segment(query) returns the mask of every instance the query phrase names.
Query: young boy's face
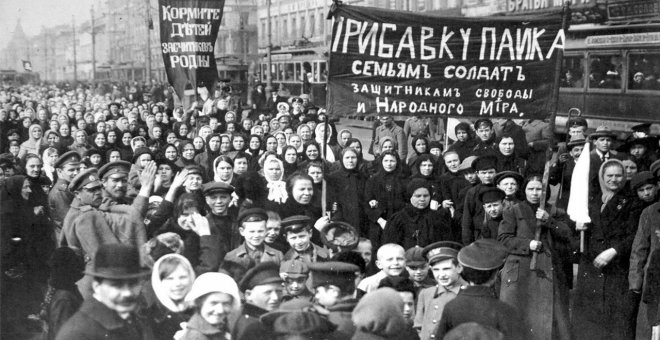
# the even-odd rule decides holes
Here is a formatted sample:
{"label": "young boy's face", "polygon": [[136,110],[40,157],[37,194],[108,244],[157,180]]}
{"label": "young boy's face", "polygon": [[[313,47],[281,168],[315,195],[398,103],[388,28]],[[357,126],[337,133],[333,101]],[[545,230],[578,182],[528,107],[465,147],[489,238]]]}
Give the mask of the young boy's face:
{"label": "young boy's face", "polygon": [[577,161],[577,160],[581,154],[584,148],[584,146],[574,146],[570,151],[569,153],[573,159]]}
{"label": "young boy's face", "polygon": [[393,248],[385,250],[381,255],[380,253],[376,262],[377,267],[383,271],[386,275],[391,276],[398,276],[402,273],[405,268],[406,263],[405,256],[403,248]]}
{"label": "young boy's face", "polygon": [[430,266],[435,279],[441,285],[445,287],[452,287],[459,281],[460,275],[462,268],[459,264],[454,263],[455,260],[450,258],[445,260],[439,261]]}
{"label": "young boy's face", "polygon": [[414,295],[410,292],[404,291],[406,292],[398,292],[404,302],[403,309],[403,315],[406,320],[412,320],[414,316],[415,304]]}
{"label": "young boy's face", "polygon": [[244,222],[242,226],[239,230],[240,235],[244,238],[246,243],[252,247],[256,247],[261,246],[265,238],[266,230],[266,221],[261,221],[259,222]]}
{"label": "young boy's face", "polygon": [[293,296],[298,296],[302,294],[305,290],[305,281],[307,280],[307,276],[302,277],[287,277],[284,282],[284,286],[288,295]]}
{"label": "young boy's face", "polygon": [[266,226],[266,232],[265,239],[266,243],[271,243],[275,242],[280,233],[281,228],[280,223],[279,221],[268,220]]}
{"label": "young boy's face", "polygon": [[427,263],[419,264],[415,263],[417,264],[411,265],[407,265],[406,268],[409,274],[411,280],[415,281],[416,282],[421,282],[425,280],[428,276],[429,270],[429,266]]}
{"label": "young boy's face", "polygon": [[475,172],[471,170],[466,170],[468,171],[464,171],[463,174],[465,179],[472,184],[474,184],[477,180],[478,178],[476,172]]}
{"label": "young boy's face", "polygon": [[287,232],[287,241],[292,249],[293,248],[297,252],[302,252],[308,249],[310,245],[311,231],[307,230],[303,230],[297,233]]}
{"label": "young boy's face", "polygon": [[321,286],[316,287],[315,292],[315,298],[316,302],[325,307],[330,307],[336,304],[339,300],[340,296],[340,292],[339,288],[333,285],[327,285]]}
{"label": "young boy's face", "polygon": [[373,249],[371,242],[367,240],[368,241],[365,241],[359,242],[357,247],[355,251],[359,253],[365,261],[366,265],[367,264],[371,263],[372,255],[372,247]]}

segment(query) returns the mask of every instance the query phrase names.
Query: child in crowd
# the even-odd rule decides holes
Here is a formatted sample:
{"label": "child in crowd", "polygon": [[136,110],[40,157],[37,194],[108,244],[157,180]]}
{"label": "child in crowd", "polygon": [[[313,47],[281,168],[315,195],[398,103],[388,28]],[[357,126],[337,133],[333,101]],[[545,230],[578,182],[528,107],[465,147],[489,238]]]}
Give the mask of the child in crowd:
{"label": "child in crowd", "polygon": [[244,241],[240,246],[225,255],[224,260],[239,263],[247,269],[262,262],[273,262],[278,264],[282,261],[283,255],[281,252],[265,244],[266,226],[268,216],[265,210],[258,208],[252,208],[244,211],[239,218],[239,232]]}
{"label": "child in crowd", "polygon": [[285,241],[281,235],[281,219],[280,215],[276,212],[272,211],[267,211],[268,219],[266,223],[266,228],[265,243],[269,246],[285,254],[290,248],[286,241]]}
{"label": "child in crowd", "polygon": [[423,289],[435,286],[437,282],[429,274],[429,265],[423,255],[423,247],[415,246],[405,251],[406,265],[406,269],[414,286],[416,295]]}
{"label": "child in crowd", "polygon": [[361,281],[358,287],[358,294],[364,294],[377,289],[381,281],[388,276],[400,276],[406,268],[406,261],[404,248],[397,244],[389,243],[381,246],[378,251],[377,254],[376,266],[381,270],[375,274],[368,277]]}
{"label": "child in crowd", "polygon": [[309,264],[312,281],[312,286],[315,291],[315,299],[317,303],[327,310],[328,320],[337,325],[337,331],[342,333],[347,337],[340,337],[343,339],[349,339],[355,331],[355,327],[351,319],[352,313],[358,301],[354,298],[355,288],[355,277],[357,272],[359,272],[359,267],[353,264],[342,262],[329,261]]}
{"label": "child in crowd", "polygon": [[284,260],[290,260],[297,259],[302,260],[308,263],[320,261],[330,258],[327,250],[311,242],[312,232],[311,219],[306,216],[298,215],[294,215],[281,221],[281,226],[284,230],[283,232],[291,249],[284,255]]}

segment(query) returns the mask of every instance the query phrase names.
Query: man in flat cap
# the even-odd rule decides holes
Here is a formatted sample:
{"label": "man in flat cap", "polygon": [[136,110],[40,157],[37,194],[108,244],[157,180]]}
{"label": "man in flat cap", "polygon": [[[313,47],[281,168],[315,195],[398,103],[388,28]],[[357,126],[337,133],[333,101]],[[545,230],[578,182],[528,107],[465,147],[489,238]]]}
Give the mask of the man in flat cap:
{"label": "man in flat cap", "polygon": [[237,340],[245,340],[270,339],[270,333],[266,327],[260,322],[259,317],[268,312],[276,310],[279,306],[281,302],[283,293],[282,280],[279,274],[279,265],[271,262],[264,262],[257,265],[248,271],[240,282],[239,287],[245,297],[245,304],[242,312],[233,323],[231,338]]}
{"label": "man in flat cap", "polygon": [[503,333],[506,339],[520,340],[529,338],[524,328],[524,324],[518,311],[513,306],[501,301],[496,297],[493,286],[497,278],[497,273],[502,266],[508,254],[507,249],[497,241],[489,239],[480,239],[461,249],[458,254],[457,259],[462,268],[461,276],[470,284],[462,288],[456,297],[446,304],[434,339],[443,339],[446,333],[458,325],[468,322],[476,322],[483,325],[492,327]]}
{"label": "man in flat cap", "polygon": [[136,339],[147,340],[156,339],[149,323],[137,315],[136,311],[141,288],[141,281],[149,275],[150,271],[140,266],[140,255],[137,247],[123,244],[107,244],[101,246],[95,254],[93,263],[84,273],[93,279],[92,285],[93,295],[86,299],[80,308],[61,328],[56,338],[60,340],[79,339],[100,339],[121,340]]}
{"label": "man in flat cap", "polygon": [[48,194],[48,202],[51,214],[51,218],[55,224],[55,236],[57,241],[61,238],[62,223],[68,211],[74,196],[72,192],[68,190],[68,186],[72,179],[79,173],[80,163],[80,155],[74,151],[69,151],[59,157],[54,164],[57,175],[57,180],[50,192]]}
{"label": "man in flat cap", "polygon": [[476,172],[479,179],[480,183],[467,190],[463,204],[461,228],[462,232],[462,244],[470,244],[473,240],[471,236],[474,230],[479,230],[483,228],[484,215],[483,204],[479,198],[479,193],[484,189],[490,187],[494,187],[494,178],[496,174],[496,157],[489,155],[477,157],[471,165]]}
{"label": "man in flat cap", "polygon": [[220,235],[221,249],[221,254],[225,254],[239,245],[242,240],[241,236],[234,230],[233,226],[237,218],[236,214],[238,210],[230,206],[235,188],[229,184],[221,182],[209,182],[202,185],[202,191],[207,207],[208,212],[206,216],[209,226],[213,229]]}
{"label": "man in flat cap", "polygon": [[110,206],[117,205],[130,205],[136,209],[142,217],[144,216],[148,207],[148,199],[152,191],[157,169],[155,162],[151,161],[144,168],[140,174],[139,181],[142,185],[137,195],[132,201],[127,197],[128,183],[128,175],[131,164],[125,161],[116,161],[108,163],[99,169],[98,174],[103,185],[103,193],[104,199],[100,209],[106,211]]}
{"label": "man in flat cap", "polygon": [[450,301],[454,299],[458,294],[462,286],[467,285],[467,282],[461,278],[462,268],[457,259],[457,255],[462,245],[455,242],[445,241],[441,241],[429,245],[422,250],[422,255],[427,259],[434,277],[438,283],[436,286],[423,289],[419,294],[417,301],[417,306],[414,323],[414,328],[418,330],[420,338],[422,340],[436,339],[435,334],[445,306]]}
{"label": "man in flat cap", "polygon": [[[78,174],[71,182],[69,186],[75,197],[64,221],[61,244],[76,248],[81,249],[85,257],[88,267],[92,264],[93,257],[101,245],[111,243],[115,244],[120,243],[140,247],[147,241],[146,232],[142,216],[132,206],[116,205],[110,207],[105,212],[98,209],[102,204],[102,186],[96,169],[92,168]],[[79,284],[81,292],[85,298],[91,293],[91,278],[87,275]]]}
{"label": "man in flat cap", "polygon": [[338,326],[337,331],[346,334],[348,340],[355,332],[356,328],[351,319],[352,312],[358,301],[354,298],[355,288],[355,279],[361,269],[353,264],[335,261],[329,261],[327,262],[313,263],[309,265],[312,281],[311,285],[315,292],[315,299],[317,303],[329,311],[328,318],[330,321]]}
{"label": "man in flat cap", "polygon": [[313,232],[310,218],[302,215],[293,215],[281,221],[282,232],[291,248],[284,256],[284,260],[300,259],[309,263],[313,262],[322,261],[329,258],[330,256],[327,250],[311,242]]}
{"label": "man in flat cap", "polygon": [[483,118],[477,120],[474,124],[474,129],[476,133],[477,137],[477,143],[474,147],[471,154],[476,156],[495,155],[498,149],[495,143],[496,136],[493,123],[490,119]]}
{"label": "man in flat cap", "polygon": [[266,224],[268,217],[266,211],[260,208],[250,208],[241,213],[239,217],[239,232],[243,239],[243,243],[225,255],[224,260],[241,264],[246,270],[254,265],[264,262],[273,262],[279,265],[284,255],[279,251],[265,244]]}

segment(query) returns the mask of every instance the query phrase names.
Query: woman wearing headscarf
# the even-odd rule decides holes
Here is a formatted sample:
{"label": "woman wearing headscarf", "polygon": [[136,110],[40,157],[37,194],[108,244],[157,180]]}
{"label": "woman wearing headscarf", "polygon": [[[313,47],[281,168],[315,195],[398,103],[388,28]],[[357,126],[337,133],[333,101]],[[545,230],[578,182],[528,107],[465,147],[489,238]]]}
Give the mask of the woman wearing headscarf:
{"label": "woman wearing headscarf", "polygon": [[471,128],[469,124],[464,122],[458,123],[455,128],[455,133],[457,140],[455,143],[450,146],[448,150],[454,151],[458,153],[460,159],[463,160],[467,157],[472,155],[472,151],[477,143],[473,137],[471,132]]}
{"label": "woman wearing headscarf", "polygon": [[408,154],[407,165],[413,169],[413,174],[415,171],[415,162],[418,157],[424,154],[428,154],[430,149],[429,144],[429,139],[423,136],[414,136],[411,140],[411,149],[414,151]]}
{"label": "woman wearing headscarf", "polygon": [[60,143],[63,147],[68,148],[74,141],[74,139],[71,135],[71,133],[70,128],[68,124],[61,124],[58,130],[60,138]]}
{"label": "woman wearing headscarf", "polygon": [[357,152],[359,160],[359,169],[362,174],[367,178],[372,175],[378,170],[373,166],[373,161],[369,161],[364,158],[363,153],[362,144],[360,140],[356,138],[349,138],[346,143],[346,148],[353,148]]}
{"label": "woman wearing headscarf", "polygon": [[275,211],[280,211],[283,204],[287,201],[288,195],[286,189],[286,184],[283,180],[284,168],[282,161],[278,159],[275,154],[264,159],[263,166],[263,177],[253,171],[246,176],[243,186],[245,194],[245,198],[250,200],[256,207],[260,207],[266,210]]}
{"label": "woman wearing headscarf", "polygon": [[284,178],[287,178],[297,171],[298,171],[298,155],[297,151],[295,147],[288,145],[290,146],[285,146],[281,153],[280,157],[283,162],[284,168]]}
{"label": "woman wearing headscarf", "polygon": [[340,161],[341,168],[332,172],[328,177],[328,183],[327,187],[331,192],[332,197],[338,198],[335,202],[337,206],[337,216],[333,216],[333,220],[335,219],[349,223],[357,229],[360,229],[360,235],[367,235],[368,233],[365,215],[364,214],[366,201],[364,200],[365,186],[367,178],[360,170],[360,160],[357,150],[350,148],[346,148],[342,153]]}
{"label": "woman wearing headscarf", "polygon": [[123,131],[121,135],[120,136],[121,139],[119,143],[119,149],[121,153],[121,156],[122,160],[128,161],[132,160],[133,154],[133,150],[131,146],[131,142],[133,137],[133,134],[129,131]]}
{"label": "woman wearing headscarf", "polygon": [[45,142],[42,137],[43,137],[43,130],[39,124],[33,124],[29,126],[28,133],[29,138],[24,142],[20,146],[18,157],[24,159],[28,153],[38,154],[42,146]]}
{"label": "woman wearing headscarf", "polygon": [[56,172],[54,166],[55,162],[59,156],[58,150],[52,147],[49,147],[44,150],[42,154],[43,164],[42,173],[47,177],[54,183],[55,181],[55,176]]}
{"label": "woman wearing headscarf", "polygon": [[[24,273],[25,268],[22,262],[26,260],[25,235],[31,220],[33,219],[34,213],[28,203],[31,193],[30,182],[24,175],[15,175],[7,178],[4,182],[4,185],[0,187],[0,221],[1,243],[0,250],[2,253],[2,268],[12,277]],[[11,241],[16,238],[21,239],[20,244]]]}
{"label": "woman wearing headscarf", "polygon": [[145,284],[142,294],[144,298],[139,307],[138,315],[142,316],[150,322],[156,339],[172,339],[175,333],[181,329],[180,325],[189,319],[193,312],[185,300],[186,295],[190,292],[195,278],[195,272],[189,261],[182,255],[171,253],[158,258],[153,267],[150,284]]}
{"label": "woman wearing headscarf", "polygon": [[[525,200],[514,204],[510,209],[505,209],[499,227],[497,239],[507,248],[509,253],[502,272],[502,281],[499,299],[519,308],[526,328],[530,330],[534,339],[571,339],[568,308],[569,304],[569,292],[572,282],[571,243],[572,231],[564,221],[568,221],[566,215],[551,207],[540,208],[541,200],[547,199],[543,195],[543,185],[541,176],[532,175],[524,183]],[[530,265],[534,252],[537,253],[536,270],[531,270]],[[541,236],[536,240],[536,234]]]}
{"label": "woman wearing headscarf", "polygon": [[366,181],[364,198],[368,205],[365,205],[365,214],[370,222],[367,235],[375,249],[377,249],[381,238],[382,230],[387,222],[391,220],[392,216],[406,206],[406,182],[400,170],[400,160],[396,151],[386,151],[378,158],[381,160],[379,169],[375,175],[371,177]]}
{"label": "woman wearing headscarf", "polygon": [[[325,130],[326,124],[319,124],[315,127],[314,140],[320,147],[321,155],[323,159],[331,163],[335,162],[339,157],[339,147],[336,142],[336,136],[333,136],[335,130],[331,124],[327,124],[328,129],[327,134]],[[325,144],[324,141],[324,133],[326,135]]]}
{"label": "woman wearing headscarf", "polygon": [[208,137],[206,142],[205,151],[200,154],[196,155],[194,159],[197,164],[202,166],[207,172],[207,178],[213,177],[214,171],[213,163],[216,158],[221,154],[220,149],[221,138],[220,134],[213,134]]}
{"label": "woman wearing headscarf", "polygon": [[184,140],[180,142],[178,147],[180,156],[176,163],[177,166],[182,169],[189,165],[195,165],[196,163],[194,159],[195,157],[195,150],[194,145],[189,140]]}
{"label": "woman wearing headscarf", "polygon": [[600,193],[590,195],[589,214],[592,222],[584,226],[578,225],[578,230],[585,230],[585,250],[580,259],[574,307],[572,313],[572,322],[575,339],[635,339],[637,309],[639,302],[639,295],[629,290],[628,278],[631,249],[636,231],[637,225],[630,222],[633,200],[627,191],[623,190],[625,182],[625,172],[623,163],[615,159],[604,161],[599,169],[598,178]]}
{"label": "woman wearing headscarf", "polygon": [[250,169],[259,169],[258,162],[259,158],[263,153],[264,151],[262,147],[262,140],[260,136],[252,133],[248,139],[246,152],[251,156],[251,161],[250,159],[249,165]]}
{"label": "woman wearing headscarf", "polygon": [[77,152],[82,158],[91,147],[87,141],[87,133],[83,130],[77,130],[74,134],[74,142],[69,146],[69,150]]}

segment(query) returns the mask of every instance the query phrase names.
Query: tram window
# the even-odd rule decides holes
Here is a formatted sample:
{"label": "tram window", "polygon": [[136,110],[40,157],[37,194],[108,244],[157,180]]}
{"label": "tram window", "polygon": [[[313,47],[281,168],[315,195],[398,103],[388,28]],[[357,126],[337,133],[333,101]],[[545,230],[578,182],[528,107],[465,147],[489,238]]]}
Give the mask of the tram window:
{"label": "tram window", "polygon": [[327,65],[325,61],[321,61],[323,62],[320,62],[319,75],[320,73],[320,81],[322,82],[326,82],[327,80]]}
{"label": "tram window", "polygon": [[628,64],[629,71],[628,88],[632,90],[660,90],[660,84],[658,81],[660,74],[660,54],[635,54],[631,53],[629,56],[629,66]]}
{"label": "tram window", "polygon": [[584,88],[584,65],[582,56],[565,56],[563,60],[562,65],[561,87],[570,88]]}
{"label": "tram window", "polygon": [[620,54],[612,54],[608,55],[589,55],[589,88],[594,89],[620,89],[622,84],[622,78],[623,62]]}
{"label": "tram window", "polygon": [[291,81],[295,81],[295,74],[294,63],[285,63],[284,65],[283,63],[284,69],[284,76],[283,80]]}

